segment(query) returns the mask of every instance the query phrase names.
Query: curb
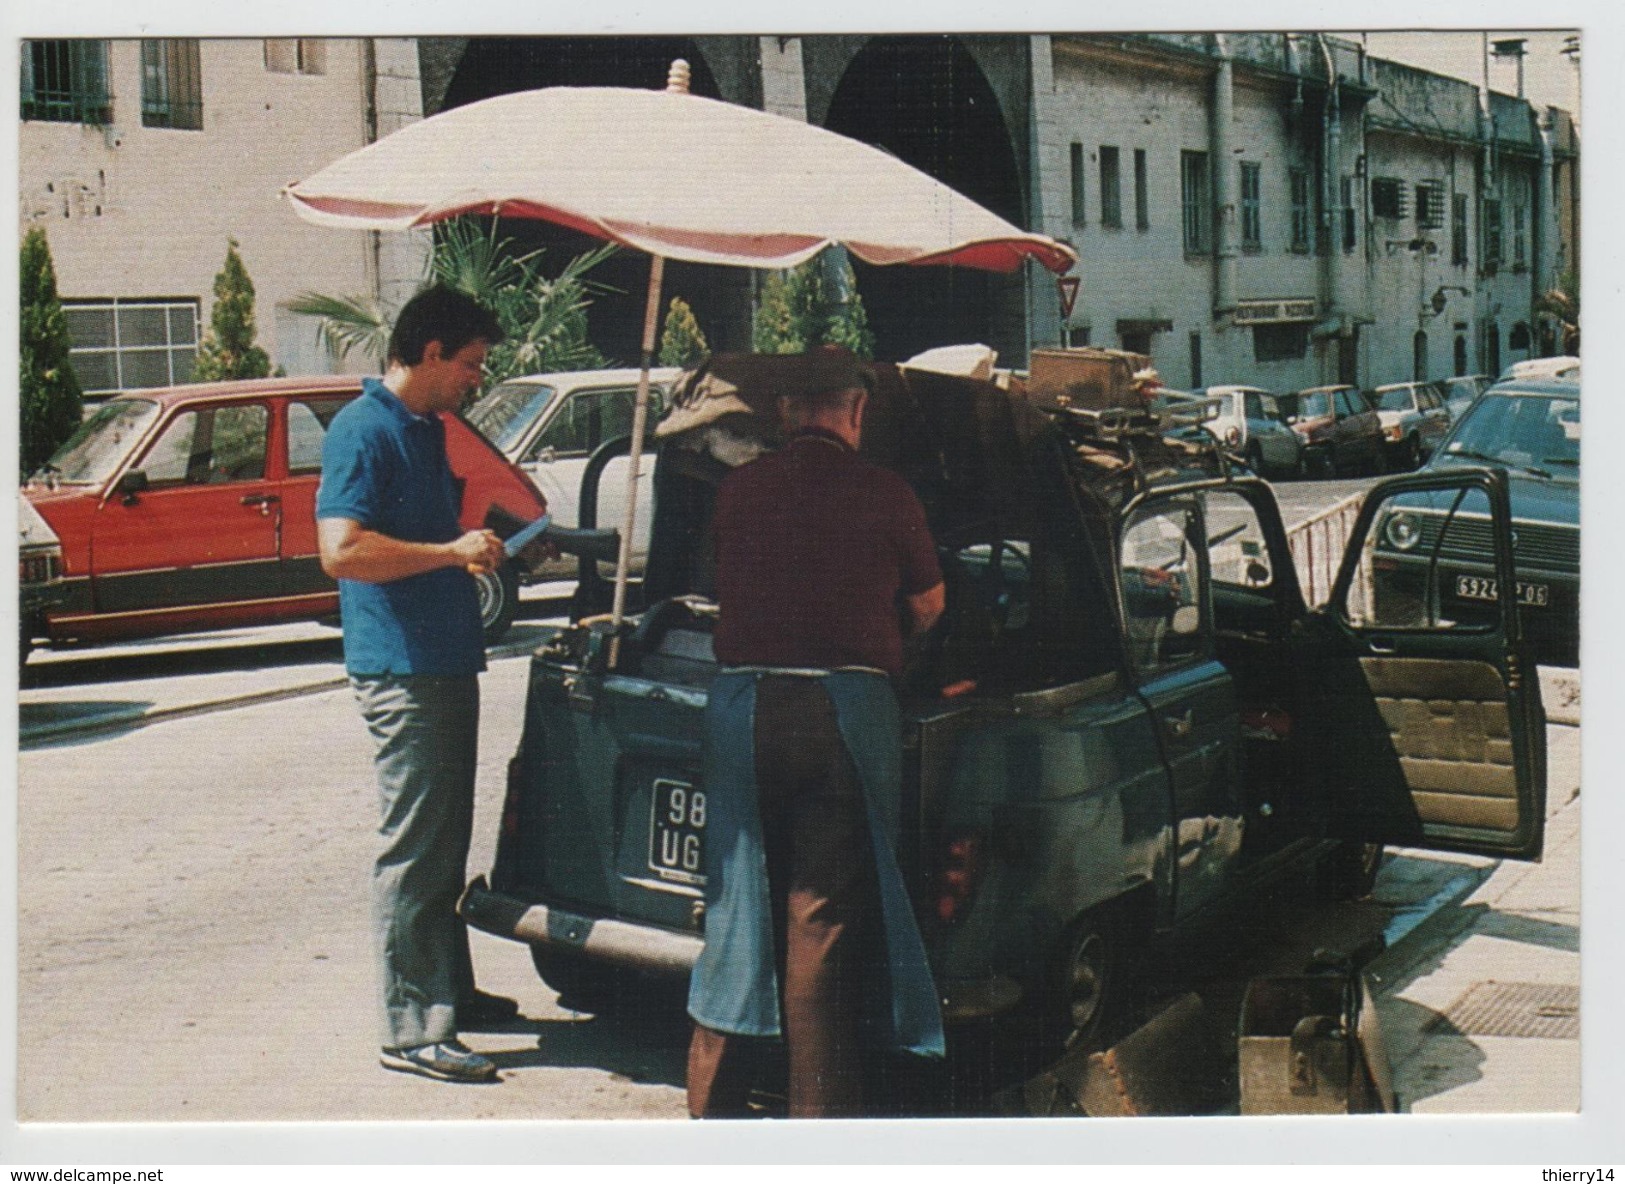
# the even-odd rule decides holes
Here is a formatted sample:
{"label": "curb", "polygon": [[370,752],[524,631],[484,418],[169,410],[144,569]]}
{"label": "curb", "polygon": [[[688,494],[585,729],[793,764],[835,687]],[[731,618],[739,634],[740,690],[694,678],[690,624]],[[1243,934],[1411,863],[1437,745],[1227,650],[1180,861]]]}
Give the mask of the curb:
{"label": "curb", "polygon": [[[87,720],[66,720],[19,730],[18,741],[20,750],[35,747],[68,737],[89,736],[106,732],[134,730],[162,722],[306,696],[349,686],[348,676],[342,675],[307,683],[166,707],[157,707],[141,711],[123,711]],[[490,649],[487,654],[488,662],[528,656],[532,648],[526,643]]]}

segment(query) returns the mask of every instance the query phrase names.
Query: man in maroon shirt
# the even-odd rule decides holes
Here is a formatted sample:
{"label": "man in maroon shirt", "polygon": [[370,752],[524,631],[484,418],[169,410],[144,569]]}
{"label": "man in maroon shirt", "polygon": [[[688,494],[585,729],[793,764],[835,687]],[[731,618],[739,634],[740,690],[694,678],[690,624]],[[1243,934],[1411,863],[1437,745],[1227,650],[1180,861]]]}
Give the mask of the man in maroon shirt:
{"label": "man in maroon shirt", "polygon": [[720,488],[713,522],[720,617],[713,646],[725,669],[713,685],[708,712],[706,782],[710,798],[739,819],[737,841],[708,843],[707,948],[695,973],[689,1006],[696,1023],[689,1061],[689,1105],[696,1118],[744,1113],[753,1037],[782,1035],[789,1058],[789,1108],[792,1116],[855,1116],[875,1110],[877,1071],[890,1047],[940,1053],[940,1019],[923,952],[888,839],[897,811],[899,730],[890,679],[901,674],[904,634],[930,628],[945,607],[942,577],[923,509],[904,479],[857,455],[868,392],[864,371],[849,355],[809,357],[803,389],[778,401],[789,439],[781,449],[731,473]]}

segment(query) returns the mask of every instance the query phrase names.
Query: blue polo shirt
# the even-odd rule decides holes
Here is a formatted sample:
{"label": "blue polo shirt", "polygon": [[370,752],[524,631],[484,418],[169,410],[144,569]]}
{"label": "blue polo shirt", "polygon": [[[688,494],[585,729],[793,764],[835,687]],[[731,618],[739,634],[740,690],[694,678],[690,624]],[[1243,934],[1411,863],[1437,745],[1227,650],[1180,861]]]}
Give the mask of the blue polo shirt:
{"label": "blue polo shirt", "polygon": [[[446,456],[444,427],[437,415],[416,416],[377,378],[364,381],[363,393],[336,414],[324,439],[321,481],[316,501],[316,518],[351,518],[364,528],[402,541],[440,543],[459,538],[458,490]],[[475,580],[461,567],[448,567],[386,583],[339,580],[346,669],[353,676],[468,675],[485,670],[485,655]]]}

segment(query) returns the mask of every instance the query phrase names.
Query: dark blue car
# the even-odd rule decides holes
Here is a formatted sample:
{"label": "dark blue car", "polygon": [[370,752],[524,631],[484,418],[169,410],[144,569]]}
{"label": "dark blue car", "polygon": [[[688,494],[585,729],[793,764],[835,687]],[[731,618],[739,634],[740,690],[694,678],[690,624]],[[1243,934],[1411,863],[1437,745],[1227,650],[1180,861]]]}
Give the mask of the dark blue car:
{"label": "dark blue car", "polygon": [[[1577,381],[1511,380],[1492,387],[1474,402],[1423,470],[1442,474],[1466,466],[1492,465],[1506,470],[1511,506],[1518,602],[1524,635],[1542,664],[1577,666],[1579,657],[1580,524],[1579,519],[1580,395]],[[1396,624],[1408,615],[1423,623],[1440,616],[1464,621],[1491,614],[1499,589],[1489,556],[1488,524],[1482,507],[1444,492],[1415,495],[1389,513],[1381,527],[1379,544],[1389,576],[1375,591]]]}

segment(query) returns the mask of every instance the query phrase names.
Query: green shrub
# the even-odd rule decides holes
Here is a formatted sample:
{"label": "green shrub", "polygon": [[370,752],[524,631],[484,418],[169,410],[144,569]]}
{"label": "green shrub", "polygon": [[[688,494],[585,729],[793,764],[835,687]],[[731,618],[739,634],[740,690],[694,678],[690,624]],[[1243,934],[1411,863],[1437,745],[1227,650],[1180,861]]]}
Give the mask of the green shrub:
{"label": "green shrub", "polygon": [[71,343],[58,291],[46,233],[36,226],[23,237],[20,256],[20,466],[23,479],[36,470],[74,433],[82,419],[82,391],[68,357]]}

